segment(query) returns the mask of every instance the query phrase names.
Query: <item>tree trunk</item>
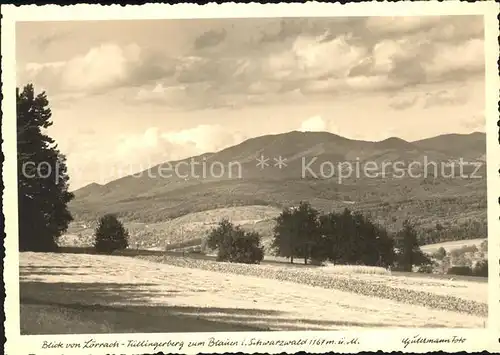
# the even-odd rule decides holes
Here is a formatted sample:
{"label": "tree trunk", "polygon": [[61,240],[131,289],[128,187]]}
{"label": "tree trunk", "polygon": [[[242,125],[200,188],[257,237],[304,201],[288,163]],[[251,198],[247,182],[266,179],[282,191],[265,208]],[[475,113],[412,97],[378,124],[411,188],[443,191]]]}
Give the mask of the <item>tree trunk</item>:
{"label": "tree trunk", "polygon": [[307,265],[307,260],[311,253],[311,246],[308,242],[308,244],[306,244],[306,252],[304,258],[304,265]]}
{"label": "tree trunk", "polygon": [[290,258],[291,265],[292,264],[293,264],[294,259],[293,258],[293,254]]}

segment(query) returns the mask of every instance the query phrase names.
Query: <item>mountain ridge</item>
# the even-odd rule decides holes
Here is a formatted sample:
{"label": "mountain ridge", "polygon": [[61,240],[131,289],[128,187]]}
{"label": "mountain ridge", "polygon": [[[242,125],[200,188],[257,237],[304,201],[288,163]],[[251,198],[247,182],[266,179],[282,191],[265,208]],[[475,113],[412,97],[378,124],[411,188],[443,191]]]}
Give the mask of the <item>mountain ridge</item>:
{"label": "mountain ridge", "polygon": [[[316,208],[324,212],[335,211],[346,207],[368,214],[391,229],[405,218],[415,219],[422,228],[432,228],[436,221],[450,223],[449,228],[476,220],[478,228],[486,223],[486,179],[453,179],[437,176],[428,176],[413,178],[406,175],[401,178],[393,176],[391,168],[384,174],[373,177],[352,175],[340,181],[341,170],[327,176],[301,175],[304,162],[311,163],[311,169],[319,175],[323,163],[324,174],[330,174],[330,167],[337,168],[337,163],[348,161],[363,164],[369,162],[381,163],[395,161],[407,162],[413,160],[421,161],[425,157],[446,163],[462,156],[469,161],[483,157],[486,152],[486,135],[481,133],[462,135],[444,135],[413,142],[394,137],[375,142],[353,140],[325,132],[303,132],[293,131],[288,133],[251,138],[239,144],[214,152],[156,165],[143,173],[118,179],[103,185],[92,184],[75,191],[75,198],[68,206],[76,221],[93,221],[106,213],[114,213],[124,220],[152,223],[165,221],[188,214],[222,208],[257,205],[280,208],[295,205],[302,200],[309,201]],[[208,165],[219,162],[226,164],[236,161],[240,163],[242,175],[215,177],[211,176],[185,177],[190,171],[189,162],[193,159]],[[180,176],[163,177],[157,175],[162,169],[183,162]],[[259,167],[257,159],[262,155],[266,157],[268,166],[264,168]],[[279,155],[285,158],[286,167],[274,166]],[[485,177],[485,167],[481,167],[481,176]],[[202,171],[201,163],[198,167],[197,174]],[[450,139],[454,145],[450,147]]]}
{"label": "mountain ridge", "polygon": [[[482,132],[474,132],[467,134],[452,133],[435,136],[414,141],[407,141],[398,137],[391,137],[378,141],[357,140],[344,137],[328,132],[303,132],[294,130],[289,132],[259,136],[247,139],[242,142],[215,152],[208,152],[186,158],[163,162],[137,173],[129,175],[101,184],[94,182],[74,190],[75,193],[82,190],[93,189],[106,186],[124,178],[128,178],[132,175],[139,175],[153,169],[157,169],[167,164],[173,165],[192,160],[204,161],[213,159],[215,157],[222,157],[223,159],[228,155],[234,158],[239,158],[244,157],[242,161],[252,160],[247,156],[251,154],[254,159],[255,155],[269,147],[278,143],[277,139],[282,139],[283,137],[300,136],[328,137],[328,142],[319,142],[309,147],[310,152],[317,152],[333,139],[337,140],[338,142],[352,144],[364,144],[365,148],[380,147],[387,150],[406,148],[419,149],[425,151],[429,149],[450,153],[450,145],[448,141],[444,144],[438,141],[443,140],[447,140],[468,139],[467,137],[478,137],[478,140],[484,141],[484,154],[486,150],[486,134]],[[276,139],[262,146],[263,140]],[[245,147],[244,151],[239,154],[235,154],[235,150],[240,150]],[[250,154],[245,157],[245,152]],[[261,147],[256,149],[255,145]],[[300,141],[296,143],[305,143]]]}
{"label": "mountain ridge", "polygon": [[[449,133],[413,141],[407,141],[398,137],[391,137],[378,141],[370,141],[350,139],[328,132],[302,132],[294,130],[289,132],[260,136],[247,139],[240,143],[215,152],[209,152],[181,159],[161,163],[139,172],[102,184],[94,182],[73,191],[77,196],[86,195],[88,190],[94,191],[101,188],[112,187],[118,181],[129,178],[133,175],[140,175],[152,170],[156,170],[168,164],[173,165],[194,160],[198,162],[203,161],[209,162],[215,158],[219,161],[227,161],[232,158],[232,161],[238,161],[243,163],[252,162],[267,149],[277,145],[284,140],[297,137],[308,138],[327,138],[326,140],[315,142],[293,139],[291,146],[284,148],[282,157],[292,150],[296,150],[304,147],[309,143],[308,149],[287,155],[292,158],[301,157],[306,153],[314,153],[318,155],[327,155],[332,143],[342,143],[352,146],[357,144],[363,146],[357,153],[366,151],[374,147],[389,151],[403,149],[419,150],[423,152],[431,151],[433,155],[439,151],[438,158],[445,160],[443,153],[448,155],[453,153],[453,145],[449,142],[462,143],[460,147],[463,151],[475,145],[474,153],[478,152],[477,157],[485,154],[486,148],[486,134],[482,132],[474,132],[467,134]],[[355,161],[356,157],[348,153],[346,154],[332,154],[337,160],[343,157],[348,161]],[[463,143],[471,138],[475,139],[473,143]],[[459,156],[466,155],[462,151]],[[366,153],[363,158],[367,158]]]}

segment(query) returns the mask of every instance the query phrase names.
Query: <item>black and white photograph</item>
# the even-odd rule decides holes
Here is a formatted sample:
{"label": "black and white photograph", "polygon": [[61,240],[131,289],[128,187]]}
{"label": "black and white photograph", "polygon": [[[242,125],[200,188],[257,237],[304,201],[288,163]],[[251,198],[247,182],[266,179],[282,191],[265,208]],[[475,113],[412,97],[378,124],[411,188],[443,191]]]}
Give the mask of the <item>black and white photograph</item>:
{"label": "black and white photograph", "polygon": [[[21,21],[15,22],[15,54],[17,181],[17,236],[8,235],[18,247],[19,335],[41,335],[196,333],[324,331],[356,332],[374,329],[488,329],[491,273],[491,223],[490,205],[499,203],[488,194],[487,174],[494,173],[499,161],[487,147],[489,140],[498,141],[495,112],[487,114],[487,75],[497,80],[498,72],[487,74],[486,22],[484,14],[444,14],[436,15],[365,15],[216,17]],[[112,344],[91,339],[79,347],[111,351]],[[123,340],[123,351],[131,351],[141,343]],[[360,344],[354,332],[340,342]],[[498,255],[494,262],[494,282],[498,283]],[[246,335],[244,346],[260,340]],[[52,343],[43,341],[42,349],[50,349]]]}

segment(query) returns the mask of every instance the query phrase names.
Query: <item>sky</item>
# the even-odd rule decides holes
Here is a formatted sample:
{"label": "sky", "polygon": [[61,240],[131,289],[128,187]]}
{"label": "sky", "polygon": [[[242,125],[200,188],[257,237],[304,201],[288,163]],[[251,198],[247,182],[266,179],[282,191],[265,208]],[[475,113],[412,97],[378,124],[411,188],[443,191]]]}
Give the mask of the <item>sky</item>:
{"label": "sky", "polygon": [[46,91],[50,103],[53,125],[48,131],[67,158],[71,191],[93,182],[104,183],[163,162],[219,150],[256,136],[293,131],[328,131],[348,138],[376,141],[395,136],[411,141],[447,133],[468,133],[485,130],[484,106],[485,84],[483,17],[479,16],[349,17],[94,21],[22,22],[16,26],[17,86],[33,83],[37,92]]}

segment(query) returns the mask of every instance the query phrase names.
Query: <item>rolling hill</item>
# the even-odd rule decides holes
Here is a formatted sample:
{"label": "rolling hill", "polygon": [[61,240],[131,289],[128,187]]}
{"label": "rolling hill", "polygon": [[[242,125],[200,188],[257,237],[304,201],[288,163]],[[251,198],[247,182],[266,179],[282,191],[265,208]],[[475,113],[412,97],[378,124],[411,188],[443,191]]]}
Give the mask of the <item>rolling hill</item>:
{"label": "rolling hill", "polygon": [[486,154],[485,145],[485,134],[480,132],[475,132],[468,135],[454,134],[447,134],[434,137],[413,142],[416,146],[429,150],[437,151],[450,156],[456,156],[458,152],[461,157],[469,159],[480,159]]}
{"label": "rolling hill", "polygon": [[[175,250],[200,245],[201,241],[218,222],[223,218],[230,220],[233,224],[238,225],[245,229],[258,231],[264,238],[264,244],[268,244],[275,223],[274,218],[280,214],[280,209],[272,207],[255,205],[216,209],[192,213],[166,221],[154,223],[132,222],[124,222],[129,234],[129,245],[134,248],[159,249]],[[59,245],[64,246],[74,246],[91,247],[95,225],[92,223],[84,224],[76,222],[71,224],[67,234],[59,239]]]}
{"label": "rolling hill", "polygon": [[[378,142],[353,140],[325,132],[293,132],[257,137],[220,151],[156,166],[140,174],[119,179],[104,185],[92,184],[74,192],[76,197],[70,204],[70,209],[76,221],[92,221],[105,213],[115,213],[128,222],[151,223],[163,223],[182,216],[205,211],[225,209],[241,206],[267,206],[278,209],[295,204],[302,200],[310,201],[314,207],[326,212],[347,208],[361,211],[392,230],[399,228],[402,220],[409,217],[416,221],[423,236],[430,233],[438,223],[450,230],[448,240],[486,237],[486,168],[484,164],[478,173],[482,178],[451,178],[427,171],[427,176],[414,177],[425,172],[422,166],[413,169],[411,178],[406,164],[412,161],[439,163],[448,175],[451,170],[447,163],[462,158],[467,161],[484,161],[486,138],[485,133],[474,133],[467,135],[445,135],[413,142],[409,142],[394,137]],[[340,162],[350,162],[354,172],[348,178],[346,172],[337,168]],[[210,166],[222,166],[226,169],[224,174],[209,175]],[[257,157],[270,158],[265,169],[257,166]],[[366,164],[376,165],[368,177],[362,170]],[[281,156],[287,166],[277,167],[273,159]],[[399,174],[392,162],[401,162]],[[312,172],[302,173],[308,163]],[[189,164],[193,161],[200,163],[193,168]],[[171,174],[177,165],[179,174]],[[472,167],[466,167],[465,173],[473,171]],[[356,166],[360,166],[360,174],[356,174]]]}

